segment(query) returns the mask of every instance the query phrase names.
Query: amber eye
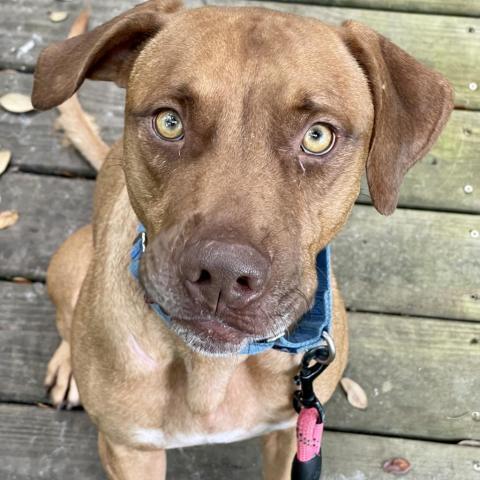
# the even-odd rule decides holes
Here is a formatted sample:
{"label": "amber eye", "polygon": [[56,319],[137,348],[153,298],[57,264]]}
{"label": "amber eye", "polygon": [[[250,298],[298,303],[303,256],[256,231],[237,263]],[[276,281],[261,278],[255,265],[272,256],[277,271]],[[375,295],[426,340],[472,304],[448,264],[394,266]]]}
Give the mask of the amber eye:
{"label": "amber eye", "polygon": [[158,135],[167,140],[174,141],[179,140],[183,138],[184,132],[183,124],[181,119],[179,115],[176,111],[172,110],[163,110],[156,115],[154,119],[154,127]]}
{"label": "amber eye", "polygon": [[330,151],[333,147],[335,142],[335,134],[330,126],[323,123],[316,123],[310,127],[304,136],[302,142],[301,147],[306,154],[323,155]]}

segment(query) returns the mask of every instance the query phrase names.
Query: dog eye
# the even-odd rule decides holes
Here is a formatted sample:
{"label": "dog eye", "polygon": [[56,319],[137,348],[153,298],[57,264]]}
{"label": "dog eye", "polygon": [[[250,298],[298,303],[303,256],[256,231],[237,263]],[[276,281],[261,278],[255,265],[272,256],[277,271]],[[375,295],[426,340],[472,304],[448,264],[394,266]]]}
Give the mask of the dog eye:
{"label": "dog eye", "polygon": [[335,134],[330,126],[323,123],[316,123],[310,127],[304,136],[302,142],[301,147],[304,152],[308,154],[319,155],[323,155],[329,152],[333,147],[335,143]]}
{"label": "dog eye", "polygon": [[173,141],[177,141],[183,138],[184,134],[184,130],[182,121],[179,115],[176,111],[172,110],[163,110],[156,115],[154,119],[154,128],[157,134],[161,137],[166,140]]}

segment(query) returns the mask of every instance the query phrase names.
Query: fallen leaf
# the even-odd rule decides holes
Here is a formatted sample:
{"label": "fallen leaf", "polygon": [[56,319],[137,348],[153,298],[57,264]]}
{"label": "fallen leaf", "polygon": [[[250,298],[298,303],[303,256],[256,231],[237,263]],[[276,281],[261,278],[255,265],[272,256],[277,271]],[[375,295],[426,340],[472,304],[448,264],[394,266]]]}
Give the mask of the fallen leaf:
{"label": "fallen leaf", "polygon": [[11,151],[7,150],[1,150],[0,153],[0,176],[4,173],[8,166],[10,162],[11,156]]}
{"label": "fallen leaf", "polygon": [[65,21],[68,17],[69,13],[65,11],[52,11],[51,13],[50,11],[49,17],[52,22],[56,23]]}
{"label": "fallen leaf", "polygon": [[30,97],[26,95],[17,93],[8,93],[0,98],[0,104],[3,108],[9,112],[14,113],[25,113],[34,110]]}
{"label": "fallen leaf", "polygon": [[354,381],[347,377],[343,377],[340,382],[343,389],[347,395],[347,399],[350,404],[355,408],[363,410],[367,408],[368,404],[368,399],[366,394],[362,387]]}
{"label": "fallen leaf", "polygon": [[470,439],[468,440],[463,440],[458,443],[458,445],[465,446],[476,447],[480,447],[480,440],[476,440]]}
{"label": "fallen leaf", "polygon": [[410,471],[412,467],[409,461],[404,458],[400,457],[396,457],[386,460],[383,464],[383,469],[386,473],[390,473],[394,475],[404,475]]}
{"label": "fallen leaf", "polygon": [[16,276],[12,278],[12,280],[13,282],[19,284],[28,284],[32,283],[32,281],[24,277],[18,276]]}
{"label": "fallen leaf", "polygon": [[19,216],[17,212],[15,211],[3,211],[1,212],[0,213],[0,230],[8,228],[15,224],[18,220]]}

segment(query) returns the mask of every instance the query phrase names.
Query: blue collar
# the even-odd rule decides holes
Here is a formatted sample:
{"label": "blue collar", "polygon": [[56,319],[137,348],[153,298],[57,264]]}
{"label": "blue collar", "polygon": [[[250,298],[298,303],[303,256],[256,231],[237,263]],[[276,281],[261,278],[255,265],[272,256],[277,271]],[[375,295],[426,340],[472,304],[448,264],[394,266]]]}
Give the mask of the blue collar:
{"label": "blue collar", "polygon": [[[313,308],[302,316],[293,331],[279,338],[269,341],[254,341],[245,346],[240,353],[250,355],[260,353],[271,348],[294,354],[312,349],[324,343],[325,334],[330,334],[332,327],[332,302],[330,247],[328,244],[317,256],[316,263],[318,285],[315,295],[315,300]],[[140,260],[146,246],[146,230],[142,224],[137,229],[139,234],[132,245],[131,254],[130,272],[138,281]],[[151,303],[151,307],[168,325],[171,321],[171,317],[157,303]]]}

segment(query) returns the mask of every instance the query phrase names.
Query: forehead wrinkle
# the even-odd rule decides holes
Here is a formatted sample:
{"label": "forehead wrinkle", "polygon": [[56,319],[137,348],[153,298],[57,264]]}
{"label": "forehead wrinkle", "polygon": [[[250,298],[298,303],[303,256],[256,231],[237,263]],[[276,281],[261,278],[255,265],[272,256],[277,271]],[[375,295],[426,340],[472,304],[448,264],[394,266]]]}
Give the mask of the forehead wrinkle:
{"label": "forehead wrinkle", "polygon": [[[352,116],[346,111],[338,96],[334,94],[329,95],[329,94],[314,97],[300,92],[293,104],[293,110],[312,116],[327,117],[326,120],[332,117],[332,119],[337,121],[348,131],[353,133],[354,127],[352,120]],[[339,104],[343,106],[343,108],[339,108]]]}

